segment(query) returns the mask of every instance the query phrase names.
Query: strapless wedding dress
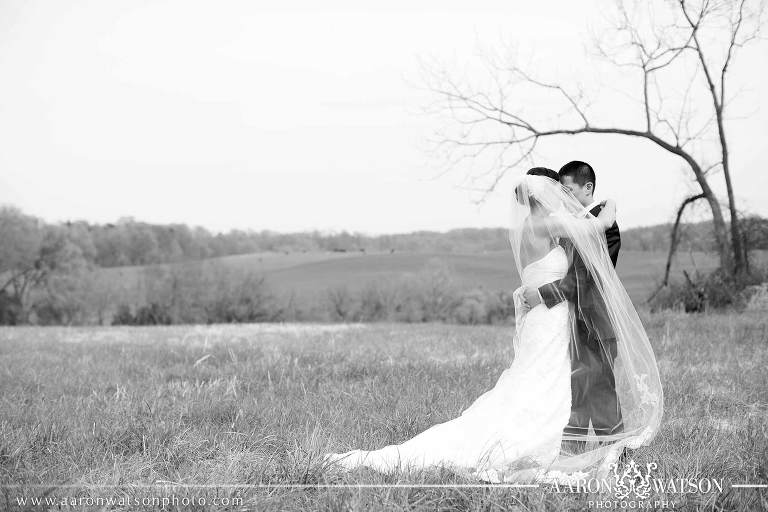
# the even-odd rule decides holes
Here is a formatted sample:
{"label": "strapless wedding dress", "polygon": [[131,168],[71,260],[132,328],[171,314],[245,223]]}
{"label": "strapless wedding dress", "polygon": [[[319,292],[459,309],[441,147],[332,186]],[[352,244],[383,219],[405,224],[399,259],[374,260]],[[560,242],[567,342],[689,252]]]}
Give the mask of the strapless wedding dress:
{"label": "strapless wedding dress", "polygon": [[[405,442],[370,451],[356,449],[342,453],[326,454],[325,459],[347,468],[365,466],[384,472],[399,469],[424,467],[432,465],[451,467],[459,473],[485,481],[498,482],[533,481],[544,475],[541,468],[549,466],[559,455],[563,430],[569,421],[571,405],[568,311],[568,303],[564,301],[549,309],[543,303],[531,309],[523,318],[518,328],[518,340],[513,362],[499,377],[494,387],[480,396],[456,418],[433,426]],[[563,247],[557,246],[543,257],[526,266],[522,272],[522,286],[537,287],[564,277],[569,266]]]}

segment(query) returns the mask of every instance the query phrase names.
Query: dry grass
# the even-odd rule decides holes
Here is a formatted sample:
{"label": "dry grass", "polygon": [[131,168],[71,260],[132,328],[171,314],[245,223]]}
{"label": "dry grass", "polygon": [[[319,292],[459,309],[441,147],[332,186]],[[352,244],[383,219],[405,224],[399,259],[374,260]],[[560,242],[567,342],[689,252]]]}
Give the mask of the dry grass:
{"label": "dry grass", "polygon": [[[321,453],[358,447],[370,449],[405,440],[432,425],[454,417],[492,384],[511,359],[510,327],[461,327],[449,325],[311,325],[307,324],[147,328],[0,328],[0,390],[2,394],[0,481],[4,484],[43,485],[35,488],[6,487],[0,505],[14,509],[18,497],[44,494],[49,497],[207,497],[208,503],[197,510],[241,509],[275,510],[546,510],[586,508],[591,496],[554,494],[543,489],[463,488],[257,488],[245,486],[266,483],[457,483],[460,478],[437,470],[408,475],[384,475],[366,470],[340,475],[322,466]],[[768,320],[757,314],[695,316],[668,314],[644,318],[661,366],[665,395],[665,416],[662,430],[654,443],[631,454],[639,462],[657,462],[656,477],[724,478],[725,493],[654,496],[675,502],[675,509],[751,510],[768,508],[768,490],[731,489],[731,483],[768,483]],[[188,484],[232,485],[223,489],[136,487],[161,481]],[[242,504],[226,506],[210,504],[214,493],[221,497],[243,497]],[[108,509],[131,510],[140,507],[118,504]],[[169,509],[196,508],[170,504]]]}

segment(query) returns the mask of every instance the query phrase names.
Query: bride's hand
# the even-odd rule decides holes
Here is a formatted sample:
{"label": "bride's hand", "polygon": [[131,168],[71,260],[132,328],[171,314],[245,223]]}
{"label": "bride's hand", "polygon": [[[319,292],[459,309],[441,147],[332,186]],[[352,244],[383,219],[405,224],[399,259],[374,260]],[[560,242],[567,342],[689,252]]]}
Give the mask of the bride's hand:
{"label": "bride's hand", "polygon": [[613,225],[616,220],[616,202],[612,199],[607,199],[600,203],[604,206],[597,217],[600,221],[604,229],[609,229]]}
{"label": "bride's hand", "polygon": [[527,305],[531,308],[535,307],[541,303],[541,298],[537,289],[533,288],[525,287],[523,291],[523,296]]}

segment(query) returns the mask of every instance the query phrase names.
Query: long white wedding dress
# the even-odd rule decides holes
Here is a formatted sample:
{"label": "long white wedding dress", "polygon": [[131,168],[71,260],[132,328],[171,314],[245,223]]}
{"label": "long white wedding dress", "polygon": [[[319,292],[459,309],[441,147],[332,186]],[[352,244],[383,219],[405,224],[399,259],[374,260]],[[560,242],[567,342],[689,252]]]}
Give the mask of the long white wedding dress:
{"label": "long white wedding dress", "polygon": [[[452,467],[460,473],[489,482],[519,481],[531,470],[530,480],[536,480],[560,454],[562,433],[569,420],[571,405],[571,366],[569,354],[569,304],[564,301],[553,308],[537,305],[527,313],[518,327],[514,358],[509,368],[503,371],[494,387],[480,396],[456,418],[433,426],[401,444],[393,444],[373,451],[357,450],[326,455],[326,460],[351,468],[365,466],[384,472],[399,469],[424,467],[432,465]],[[556,245],[546,255],[524,267],[521,277],[523,287],[535,287],[564,278],[568,267],[568,259],[562,247]]]}

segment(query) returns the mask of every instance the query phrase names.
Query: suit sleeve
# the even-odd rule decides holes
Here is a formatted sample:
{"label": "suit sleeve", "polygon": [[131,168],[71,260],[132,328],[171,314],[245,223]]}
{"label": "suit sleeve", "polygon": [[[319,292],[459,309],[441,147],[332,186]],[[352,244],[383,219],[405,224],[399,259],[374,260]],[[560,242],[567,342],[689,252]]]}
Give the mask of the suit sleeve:
{"label": "suit sleeve", "polygon": [[592,280],[586,266],[578,253],[574,250],[572,265],[565,277],[561,280],[545,284],[538,288],[544,304],[549,308],[553,307],[563,301],[567,301],[580,304],[581,307],[588,306],[589,298],[591,294],[587,293],[592,284]]}
{"label": "suit sleeve", "polygon": [[612,263],[614,267],[616,267],[618,256],[621,246],[621,238],[619,229],[616,223],[606,232],[606,241],[609,255]]}

